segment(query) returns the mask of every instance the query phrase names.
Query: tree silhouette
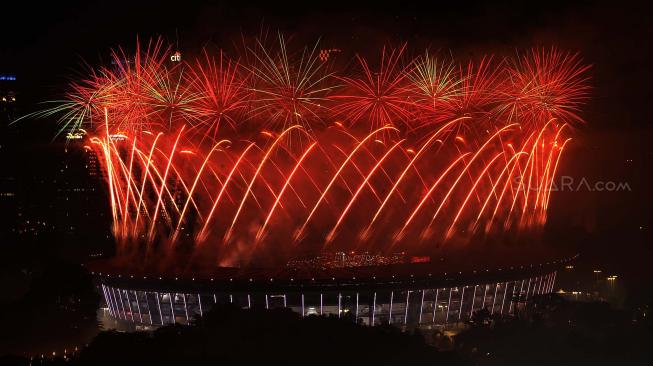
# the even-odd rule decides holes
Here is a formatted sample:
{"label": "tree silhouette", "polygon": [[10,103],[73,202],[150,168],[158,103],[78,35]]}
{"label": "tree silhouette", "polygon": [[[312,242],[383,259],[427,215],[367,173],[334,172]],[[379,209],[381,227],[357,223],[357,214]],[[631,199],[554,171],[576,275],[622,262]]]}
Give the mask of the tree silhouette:
{"label": "tree silhouette", "polygon": [[289,365],[322,364],[352,364],[356,363],[380,365],[401,364],[407,361],[447,365],[459,365],[466,364],[455,353],[441,352],[426,343],[419,333],[405,333],[393,326],[366,327],[335,317],[311,316],[304,318],[288,309],[241,309],[230,305],[217,306],[190,326],[174,325],[163,327],[151,333],[131,333],[103,332],[81,353],[77,362],[81,365],[115,365],[128,360],[130,364],[147,364],[166,365],[195,364],[247,365],[252,364]]}

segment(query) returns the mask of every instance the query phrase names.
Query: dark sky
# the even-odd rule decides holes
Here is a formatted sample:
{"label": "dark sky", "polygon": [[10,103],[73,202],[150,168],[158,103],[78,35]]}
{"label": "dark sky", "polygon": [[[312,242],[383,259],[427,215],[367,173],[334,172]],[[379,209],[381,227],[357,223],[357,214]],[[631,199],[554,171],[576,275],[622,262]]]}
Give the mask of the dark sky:
{"label": "dark sky", "polygon": [[649,243],[652,221],[650,184],[653,155],[651,117],[651,40],[653,36],[649,10],[640,5],[624,1],[614,2],[526,1],[516,4],[509,2],[430,1],[408,5],[398,1],[380,5],[376,2],[355,4],[333,1],[312,1],[307,5],[285,5],[279,1],[271,1],[261,8],[251,2],[237,1],[211,4],[181,0],[168,3],[131,1],[38,2],[14,1],[2,5],[0,56],[0,73],[13,72],[20,78],[23,99],[38,100],[55,95],[70,76],[82,69],[82,60],[94,65],[107,55],[107,49],[120,45],[133,45],[137,35],[142,39],[160,35],[173,42],[178,41],[182,52],[195,52],[207,43],[226,47],[242,33],[256,33],[262,26],[273,30],[279,29],[311,43],[321,36],[324,43],[361,52],[371,52],[387,42],[407,41],[411,47],[430,47],[459,55],[490,53],[504,54],[531,47],[555,45],[563,49],[580,52],[584,60],[592,65],[592,99],[583,114],[588,124],[575,130],[573,147],[562,163],[561,173],[580,179],[628,182],[631,192],[562,192],[552,199],[551,231],[558,236],[570,227],[587,234],[581,246],[603,258],[620,258],[620,265],[646,264],[652,254]]}
{"label": "dark sky", "polygon": [[[263,26],[273,31],[277,29],[311,42],[322,36],[323,43],[354,48],[356,52],[369,52],[377,49],[385,42],[408,42],[413,49],[426,46],[456,54],[507,53],[530,47],[555,45],[561,48],[580,52],[586,61],[594,65],[594,100],[619,102],[619,128],[632,124],[647,125],[640,113],[647,100],[650,81],[650,40],[653,35],[646,8],[625,2],[600,2],[542,1],[517,4],[509,2],[480,2],[470,1],[448,2],[432,1],[407,5],[397,1],[382,5],[364,2],[353,5],[335,1],[311,1],[309,5],[285,5],[278,0],[259,7],[250,2],[217,3],[185,1],[141,1],[129,3],[114,1],[96,1],[31,3],[26,1],[13,1],[2,5],[0,56],[0,72],[19,73],[23,85],[35,88],[29,94],[41,94],[44,88],[56,88],[75,72],[82,70],[82,61],[96,64],[111,47],[133,45],[137,35],[142,39],[160,35],[172,42],[178,41],[182,50],[196,51],[208,42],[226,48],[242,33],[255,33]],[[596,118],[591,125],[605,124],[616,126],[606,118]]]}

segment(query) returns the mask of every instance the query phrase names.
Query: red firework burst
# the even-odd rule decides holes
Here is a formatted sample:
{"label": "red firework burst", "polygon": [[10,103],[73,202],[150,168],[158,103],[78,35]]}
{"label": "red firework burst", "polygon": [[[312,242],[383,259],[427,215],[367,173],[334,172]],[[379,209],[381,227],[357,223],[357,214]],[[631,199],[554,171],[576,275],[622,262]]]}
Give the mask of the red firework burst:
{"label": "red firework burst", "polygon": [[573,54],[553,48],[547,51],[543,49],[535,49],[516,58],[506,70],[507,76],[502,93],[505,97],[498,110],[501,115],[508,120],[530,121],[545,121],[555,117],[563,123],[577,123],[582,122],[582,118],[578,115],[580,106],[587,100],[589,91],[587,71],[591,66],[583,64],[578,54]]}
{"label": "red firework burst", "polygon": [[195,66],[191,67],[187,81],[197,96],[191,103],[192,108],[197,116],[197,120],[192,129],[214,140],[217,138],[220,127],[224,124],[234,130],[242,120],[248,108],[251,92],[247,87],[247,77],[239,62],[230,60],[221,50],[217,61],[204,50],[204,58],[196,61]]}
{"label": "red firework burst", "polygon": [[413,114],[410,110],[414,103],[410,99],[405,86],[407,77],[406,68],[402,63],[402,56],[406,48],[406,43],[399,48],[383,48],[378,68],[372,69],[367,60],[359,55],[355,56],[363,73],[360,77],[338,76],[345,84],[343,92],[331,98],[338,103],[334,108],[336,115],[342,116],[349,125],[358,125],[362,122],[366,123],[370,131],[386,125],[398,125],[411,126]]}

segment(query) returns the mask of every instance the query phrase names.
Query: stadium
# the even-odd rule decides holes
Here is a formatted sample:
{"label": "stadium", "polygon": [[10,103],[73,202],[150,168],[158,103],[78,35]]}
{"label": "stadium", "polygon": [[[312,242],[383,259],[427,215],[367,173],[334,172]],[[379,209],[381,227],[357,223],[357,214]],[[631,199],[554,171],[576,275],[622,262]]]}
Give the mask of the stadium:
{"label": "stadium", "polygon": [[195,317],[200,316],[214,305],[230,303],[245,308],[288,308],[304,316],[315,315],[327,315],[346,318],[364,325],[392,324],[403,327],[444,327],[471,321],[474,313],[485,308],[493,316],[510,316],[516,314],[533,296],[551,293],[554,288],[557,270],[576,258],[571,257],[543,263],[478,270],[442,272],[442,266],[429,263],[392,264],[383,266],[366,266],[314,271],[295,270],[288,268],[270,275],[270,271],[219,268],[216,272],[192,278],[182,277],[161,277],[151,274],[125,274],[124,267],[112,268],[106,263],[96,263],[90,267],[98,279],[111,317],[138,326],[153,327],[171,324],[189,324]]}

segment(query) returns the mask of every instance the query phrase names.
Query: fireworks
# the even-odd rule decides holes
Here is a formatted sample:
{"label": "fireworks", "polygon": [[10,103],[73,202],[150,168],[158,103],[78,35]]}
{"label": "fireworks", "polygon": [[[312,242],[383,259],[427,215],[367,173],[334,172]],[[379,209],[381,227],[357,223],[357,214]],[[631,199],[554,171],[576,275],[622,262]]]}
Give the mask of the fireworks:
{"label": "fireworks", "polygon": [[362,70],[361,76],[355,77],[344,76],[338,77],[346,84],[345,93],[333,97],[338,103],[335,109],[340,114],[351,124],[365,124],[370,129],[375,129],[385,125],[408,124],[412,121],[411,114],[409,107],[413,104],[408,98],[404,82],[407,77],[406,66],[401,63],[406,44],[398,49],[383,49],[378,69],[372,69],[366,59],[360,56],[356,57]]}
{"label": "fireworks", "polygon": [[190,250],[225,265],[248,256],[261,247],[288,250],[302,246],[320,249],[377,251],[409,250],[466,240],[476,235],[539,227],[545,222],[552,186],[566,144],[568,125],[580,122],[579,108],[587,96],[587,68],[577,56],[556,50],[535,50],[512,59],[483,58],[460,65],[425,53],[413,60],[405,58],[407,46],[383,49],[378,63],[356,55],[359,70],[347,76],[330,70],[317,45],[291,52],[281,36],[277,46],[270,50],[257,41],[244,63],[221,52],[215,57],[206,52],[199,59],[168,65],[165,56],[169,50],[158,40],[129,58],[123,51],[113,53],[113,65],[90,73],[89,79],[73,83],[65,101],[39,115],[61,114],[66,132],[84,127],[104,169],[113,218],[113,228],[121,253]]}
{"label": "fireworks", "polygon": [[258,121],[265,121],[262,125],[269,128],[284,129],[290,126],[298,124],[309,130],[322,123],[322,117],[326,109],[327,94],[335,87],[329,83],[333,75],[326,71],[325,63],[319,59],[318,43],[310,48],[306,46],[298,57],[288,53],[286,42],[283,37],[279,34],[278,50],[273,53],[263,46],[262,41],[257,41],[256,47],[249,50],[255,61],[252,65],[248,67],[252,75],[250,79],[253,96],[252,100],[253,108],[249,111],[252,118]]}
{"label": "fireworks", "polygon": [[433,120],[437,123],[455,118],[452,108],[452,102],[460,93],[459,89],[461,81],[456,75],[455,65],[450,61],[439,60],[425,51],[425,54],[415,59],[411,68],[407,75],[412,85],[409,89],[412,91],[411,97],[414,105],[417,111],[415,121],[427,124]]}
{"label": "fireworks", "polygon": [[238,62],[230,60],[221,52],[217,60],[204,51],[204,58],[197,61],[188,72],[187,81],[194,94],[198,96],[191,103],[191,109],[196,112],[196,118],[193,124],[198,133],[204,137],[209,137],[214,141],[219,135],[220,127],[225,124],[231,129],[236,129],[238,124],[247,109],[251,93],[246,87],[247,77]]}

